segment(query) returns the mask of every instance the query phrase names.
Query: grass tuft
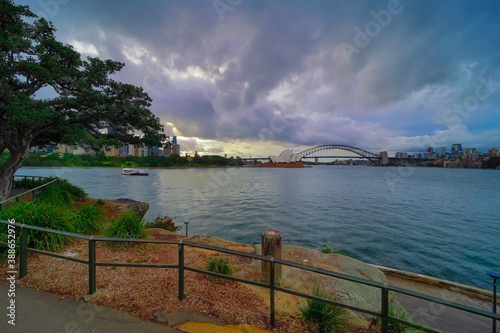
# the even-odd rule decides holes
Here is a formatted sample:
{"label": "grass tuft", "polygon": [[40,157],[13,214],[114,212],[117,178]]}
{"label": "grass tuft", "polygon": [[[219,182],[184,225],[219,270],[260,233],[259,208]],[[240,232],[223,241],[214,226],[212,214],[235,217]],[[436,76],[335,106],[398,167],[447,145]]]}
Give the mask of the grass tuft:
{"label": "grass tuft", "polygon": [[[228,258],[218,258],[216,259],[212,258],[208,259],[208,260],[206,269],[211,272],[229,276],[233,275],[232,274],[232,269]],[[217,280],[217,278],[213,277],[212,278],[213,280]]]}
{"label": "grass tuft", "polygon": [[[70,232],[75,232],[75,224],[76,215],[65,207],[58,205],[49,203],[41,202],[36,203],[32,202],[19,202],[0,210],[0,219],[6,220],[10,218],[15,217],[16,222],[36,226]],[[65,236],[47,232],[33,230],[29,230],[28,235],[28,246],[37,249],[53,251],[59,251],[67,244],[72,243],[72,238]]]}
{"label": "grass tuft", "polygon": [[93,233],[101,231],[103,227],[104,215],[103,211],[95,204],[91,204],[82,207],[77,214],[75,222],[75,227],[77,232],[87,234]]}
{"label": "grass tuft", "polygon": [[[110,225],[104,230],[103,235],[105,237],[130,238],[144,238],[147,234],[145,226],[146,221],[135,213],[129,212],[119,216],[111,221]],[[118,243],[114,242],[110,242],[109,245],[131,245],[129,244],[125,244],[122,242]]]}
{"label": "grass tuft", "polygon": [[[323,333],[340,332],[344,332],[346,324],[345,315],[345,310],[341,307],[313,299],[308,299],[307,301],[299,305],[299,310],[306,323],[308,323],[314,332]],[[333,301],[336,299],[318,287],[313,287],[313,296]]]}

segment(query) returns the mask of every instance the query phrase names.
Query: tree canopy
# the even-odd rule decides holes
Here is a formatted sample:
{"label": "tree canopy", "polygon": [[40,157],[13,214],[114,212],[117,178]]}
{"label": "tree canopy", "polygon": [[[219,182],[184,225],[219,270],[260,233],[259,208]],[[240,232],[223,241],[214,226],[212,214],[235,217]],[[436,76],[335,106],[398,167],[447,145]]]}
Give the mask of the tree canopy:
{"label": "tree canopy", "polygon": [[12,156],[0,166],[0,201],[6,198],[10,191],[12,176],[19,169],[32,146],[63,143],[73,145],[88,145],[97,150],[107,146],[116,146],[123,143],[159,145],[164,138],[163,129],[159,119],[149,109],[152,101],[146,92],[140,87],[116,81],[111,76],[122,69],[125,64],[111,60],[101,60],[95,57],[83,58],[71,45],[64,44],[56,40],[54,25],[43,18],[39,18],[26,6],[16,5],[10,0],[0,0],[0,153],[8,149]]}

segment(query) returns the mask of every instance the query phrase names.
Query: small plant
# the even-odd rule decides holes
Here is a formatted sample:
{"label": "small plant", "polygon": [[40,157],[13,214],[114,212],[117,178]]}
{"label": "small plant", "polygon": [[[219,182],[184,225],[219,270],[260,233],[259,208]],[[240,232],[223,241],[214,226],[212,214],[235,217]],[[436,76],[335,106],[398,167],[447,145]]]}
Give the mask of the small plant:
{"label": "small plant", "polygon": [[100,206],[105,206],[106,204],[106,202],[102,199],[97,199],[96,204]]}
{"label": "small plant", "polygon": [[[145,220],[135,213],[130,212],[121,215],[111,221],[111,224],[105,229],[103,233],[104,237],[132,238],[141,238],[146,237]],[[124,243],[109,242],[111,244],[115,244],[119,245]]]}
{"label": "small plant", "polygon": [[334,252],[332,250],[326,243],[323,243],[322,245],[322,249],[323,248],[321,252],[326,254],[330,254]]}
{"label": "small plant", "polygon": [[[345,310],[341,307],[313,299],[309,299],[299,306],[299,310],[306,323],[310,325],[314,332],[322,333],[339,332],[344,332],[346,323],[345,316]],[[335,299],[325,291],[318,287],[314,287],[312,295],[324,299],[334,301]]]}
{"label": "small plant", "polygon": [[[395,318],[406,321],[411,322],[411,319],[405,309],[400,306],[395,306],[392,304],[390,304],[388,313],[390,317]],[[392,319],[389,319],[388,324],[389,332],[394,333],[416,332],[420,332],[422,331],[417,331],[413,329],[409,329],[405,324],[398,322]],[[376,325],[381,326],[381,321],[379,318]]]}
{"label": "small plant", "polygon": [[82,207],[78,213],[75,222],[75,228],[77,232],[86,234],[95,232],[99,232],[102,228],[103,224],[104,214],[98,206],[94,204],[90,204]]}
{"label": "small plant", "polygon": [[181,228],[180,226],[176,226],[172,218],[168,217],[167,215],[163,216],[161,215],[157,215],[159,216],[155,218],[153,222],[147,223],[146,226],[148,228],[159,228],[167,230],[173,232],[179,231]]}
{"label": "small plant", "polygon": [[[207,263],[207,267],[206,269],[211,272],[229,276],[233,275],[232,274],[232,269],[230,265],[229,259],[223,258],[213,259],[215,258],[210,258]],[[217,278],[213,278],[214,281]]]}
{"label": "small plant", "polygon": [[323,249],[321,251],[322,253],[329,254],[338,254],[346,256],[350,256],[350,254],[349,252],[340,250],[341,251],[334,251],[325,243],[323,243],[322,246]]}

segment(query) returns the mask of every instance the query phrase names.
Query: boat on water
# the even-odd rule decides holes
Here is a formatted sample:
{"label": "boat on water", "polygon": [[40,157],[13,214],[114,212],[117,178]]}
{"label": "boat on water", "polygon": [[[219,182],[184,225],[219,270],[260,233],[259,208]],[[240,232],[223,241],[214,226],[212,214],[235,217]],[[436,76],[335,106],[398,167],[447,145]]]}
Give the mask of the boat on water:
{"label": "boat on water", "polygon": [[138,176],[148,176],[149,174],[143,170],[142,169],[130,168],[122,168],[121,174],[123,175]]}

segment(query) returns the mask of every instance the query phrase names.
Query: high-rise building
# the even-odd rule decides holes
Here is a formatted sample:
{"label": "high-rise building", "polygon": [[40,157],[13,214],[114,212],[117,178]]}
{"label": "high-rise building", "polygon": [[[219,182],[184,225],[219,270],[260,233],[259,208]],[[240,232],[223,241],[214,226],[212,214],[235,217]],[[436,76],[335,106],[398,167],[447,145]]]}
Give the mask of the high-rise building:
{"label": "high-rise building", "polygon": [[408,158],[408,153],[404,152],[398,152],[395,154],[395,158]]}
{"label": "high-rise building", "polygon": [[172,144],[172,154],[175,154],[180,155],[180,145],[176,143],[174,144]]}
{"label": "high-rise building", "polygon": [[438,150],[438,157],[443,157],[445,155],[446,151],[446,147],[439,147]]}
{"label": "high-rise building", "polygon": [[462,152],[462,145],[460,144],[452,144],[451,147],[451,155],[454,156],[460,155]]}

